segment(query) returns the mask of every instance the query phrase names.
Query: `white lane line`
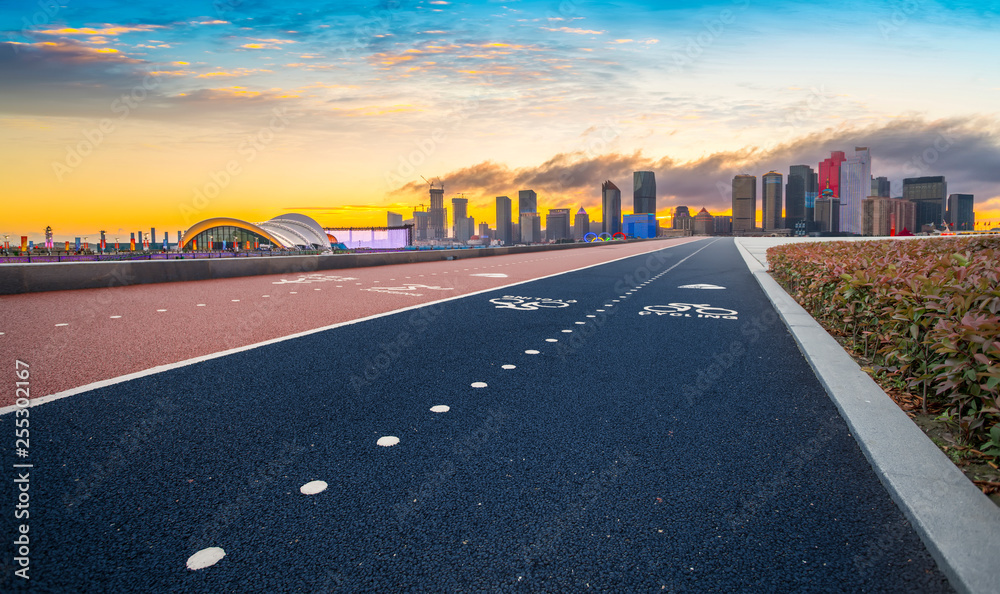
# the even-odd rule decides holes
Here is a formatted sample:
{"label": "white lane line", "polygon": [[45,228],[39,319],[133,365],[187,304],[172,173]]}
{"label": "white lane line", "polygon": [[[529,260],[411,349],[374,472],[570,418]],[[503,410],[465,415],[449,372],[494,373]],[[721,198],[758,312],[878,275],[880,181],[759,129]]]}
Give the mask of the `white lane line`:
{"label": "white lane line", "polygon": [[237,299],[233,299],[230,301],[234,302],[238,302],[241,300]]}
{"label": "white lane line", "polygon": [[295,291],[291,291],[290,294],[297,294],[297,292]]}
{"label": "white lane line", "polygon": [[268,298],[271,296],[269,295],[262,295],[263,298]]}
{"label": "white lane line", "polygon": [[378,439],[377,445],[384,447],[390,447],[396,445],[400,442],[399,438],[395,436],[385,436]]}
{"label": "white lane line", "polygon": [[436,413],[444,413],[449,411],[450,407],[446,405],[435,405],[430,408],[430,411]]}
{"label": "white lane line", "polygon": [[206,307],[206,304],[200,303],[202,304],[196,304],[197,307]]}
{"label": "white lane line", "polygon": [[511,364],[506,364],[501,366],[503,370],[504,369],[507,370],[511,370],[516,368],[516,366]]}
{"label": "white lane line", "polygon": [[558,342],[558,339],[550,338],[544,340],[547,342],[553,343]]}
{"label": "white lane line", "polygon": [[300,488],[300,492],[305,495],[314,495],[322,492],[327,489],[328,485],[326,482],[320,480],[316,480],[305,484]]}
{"label": "white lane line", "polygon": [[567,329],[560,331],[563,333],[572,333],[573,331],[574,330]]}
{"label": "white lane line", "polygon": [[166,309],[158,309],[155,311],[160,312],[165,312],[168,310]]}
{"label": "white lane line", "polygon": [[[414,305],[338,323],[256,343],[158,366],[108,379],[95,382],[32,399],[32,407],[105,387],[137,379],[258,348],[284,342],[341,327],[441,304],[450,301],[501,290],[539,280],[543,280],[617,262],[626,259],[650,254],[654,252],[682,246],[687,244],[682,242],[647,252],[642,252],[539,277],[481,290]],[[0,408],[0,416],[14,412],[19,409],[15,404]],[[706,248],[701,248],[673,266],[670,270]]]}
{"label": "white lane line", "polygon": [[536,350],[534,350],[528,349],[530,350],[525,350],[524,353],[527,354],[533,355],[540,354],[540,351]]}
{"label": "white lane line", "polygon": [[470,387],[477,388],[483,388],[487,387],[487,383],[485,382],[473,382]]}
{"label": "white lane line", "polygon": [[54,327],[62,327],[70,325],[67,323],[58,323],[54,325],[56,326]]}

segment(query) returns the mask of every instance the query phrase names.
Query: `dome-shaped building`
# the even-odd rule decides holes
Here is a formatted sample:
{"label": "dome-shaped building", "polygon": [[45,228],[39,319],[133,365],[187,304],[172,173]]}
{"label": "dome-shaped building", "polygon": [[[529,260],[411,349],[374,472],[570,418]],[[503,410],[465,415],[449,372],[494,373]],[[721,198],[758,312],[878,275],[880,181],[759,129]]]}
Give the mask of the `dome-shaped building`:
{"label": "dome-shaped building", "polygon": [[289,213],[274,218],[265,222],[254,224],[239,219],[224,217],[211,218],[197,223],[185,232],[179,248],[184,249],[221,249],[236,245],[242,246],[269,245],[276,249],[297,250],[329,250],[331,243],[329,237],[320,224],[308,216],[296,213]]}

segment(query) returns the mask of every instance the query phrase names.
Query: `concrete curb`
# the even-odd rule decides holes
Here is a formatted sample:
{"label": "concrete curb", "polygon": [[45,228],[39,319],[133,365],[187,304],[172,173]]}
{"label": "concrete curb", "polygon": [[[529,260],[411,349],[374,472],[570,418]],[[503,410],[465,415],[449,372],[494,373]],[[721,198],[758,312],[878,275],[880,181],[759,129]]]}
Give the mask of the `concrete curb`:
{"label": "concrete curb", "polygon": [[945,575],[958,592],[996,593],[1000,587],[1000,509],[974,486],[970,481],[855,362],[846,352],[766,271],[765,266],[736,238],[736,244],[748,267],[796,340],[801,351],[834,402],[875,472],[895,502],[913,526]]}

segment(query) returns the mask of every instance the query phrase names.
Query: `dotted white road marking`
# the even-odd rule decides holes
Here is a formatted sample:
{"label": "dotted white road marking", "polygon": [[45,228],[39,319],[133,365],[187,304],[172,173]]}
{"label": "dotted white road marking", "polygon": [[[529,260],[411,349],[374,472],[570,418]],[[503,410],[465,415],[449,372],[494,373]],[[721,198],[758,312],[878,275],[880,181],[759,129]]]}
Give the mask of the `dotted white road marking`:
{"label": "dotted white road marking", "polygon": [[168,310],[166,309],[158,309],[155,311],[160,312],[165,312]]}
{"label": "dotted white road marking", "polygon": [[212,566],[222,559],[226,554],[222,548],[218,547],[210,547],[194,553],[187,561],[187,568],[191,570],[200,570]]}
{"label": "dotted white road marking", "polygon": [[585,325],[586,323],[587,322],[579,321],[574,323],[577,325]]}
{"label": "dotted white road marking", "polygon": [[502,369],[509,370],[514,369],[517,367],[515,365],[509,364],[504,364],[506,365],[502,365]]}
{"label": "dotted white road marking", "polygon": [[268,298],[271,296],[269,295],[262,295],[263,298]]}
{"label": "dotted white road marking", "polygon": [[378,439],[377,445],[384,447],[390,447],[398,444],[400,440],[395,436],[385,436]]}
{"label": "dotted white road marking", "polygon": [[66,323],[58,323],[54,325],[57,327],[67,326],[70,324]]}
{"label": "dotted white road marking", "polygon": [[321,288],[316,288],[313,290],[317,291],[321,291]]}
{"label": "dotted white road marking", "polygon": [[540,354],[540,351],[536,350],[524,350],[525,354],[536,355],[536,354]]}
{"label": "dotted white road marking", "polygon": [[485,382],[473,382],[470,387],[479,388],[483,388],[487,387],[487,383]]}
{"label": "dotted white road marking", "polygon": [[230,301],[234,302],[238,302],[241,300],[237,299],[233,299]]}
{"label": "dotted white road marking", "polygon": [[327,489],[328,485],[325,481],[316,480],[305,484],[300,488],[300,492],[305,495],[315,495]]}
{"label": "dotted white road marking", "polygon": [[544,340],[547,342],[549,342],[553,343],[558,342],[558,339],[550,338]]}
{"label": "dotted white road marking", "polygon": [[291,291],[290,294],[297,294],[297,292],[295,291]]}
{"label": "dotted white road marking", "polygon": [[596,318],[596,315],[588,315],[585,317],[592,318]]}
{"label": "dotted white road marking", "polygon": [[119,319],[123,316],[119,315],[113,315],[109,317],[112,319]]}
{"label": "dotted white road marking", "polygon": [[605,312],[605,310],[603,309],[598,309],[594,311],[601,312]]}
{"label": "dotted white road marking", "polygon": [[200,303],[202,304],[196,304],[197,307],[206,307],[206,304]]}
{"label": "dotted white road marking", "polygon": [[572,333],[573,331],[568,329],[560,331],[563,333]]}
{"label": "dotted white road marking", "polygon": [[446,405],[435,405],[430,408],[430,411],[436,413],[444,413],[449,411],[450,407]]}
{"label": "dotted white road marking", "polygon": [[5,334],[4,332],[0,332],[0,336],[4,335]]}

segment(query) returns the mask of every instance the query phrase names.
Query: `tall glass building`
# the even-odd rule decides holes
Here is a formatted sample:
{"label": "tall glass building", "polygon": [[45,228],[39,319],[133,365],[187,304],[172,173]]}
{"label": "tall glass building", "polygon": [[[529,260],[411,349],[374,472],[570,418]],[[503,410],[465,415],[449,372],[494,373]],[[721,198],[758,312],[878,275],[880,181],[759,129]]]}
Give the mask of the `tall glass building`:
{"label": "tall glass building", "polygon": [[756,176],[743,174],[735,176],[732,183],[732,231],[735,236],[756,229]]}
{"label": "tall glass building", "polygon": [[914,202],[916,206],[915,232],[920,231],[923,225],[930,224],[939,227],[945,218],[947,191],[947,184],[944,176],[926,176],[917,178],[907,178],[903,180],[903,198]]}
{"label": "tall glass building", "polygon": [[841,166],[840,179],[840,231],[861,236],[863,230],[863,214],[862,201],[869,196],[871,188],[871,158],[869,149],[865,147],[856,147],[853,155],[847,158]]}
{"label": "tall glass building", "polygon": [[498,196],[496,199],[496,239],[503,242],[504,245],[513,245],[512,224],[512,206],[511,199],[506,196]]}
{"label": "tall glass building", "polygon": [[430,239],[442,239],[446,236],[447,224],[447,214],[444,205],[444,189],[442,183],[440,188],[430,187],[430,202],[428,226],[429,228],[428,234]]}
{"label": "tall glass building", "polygon": [[782,222],[783,200],[782,195],[782,174],[774,171],[770,171],[762,177],[762,197],[763,201],[762,228],[767,231],[778,229],[783,227]]}
{"label": "tall glass building", "polygon": [[809,165],[794,165],[790,166],[785,188],[785,219],[787,228],[794,228],[796,223],[801,221],[812,222],[814,218],[815,201],[818,195],[818,175]]}
{"label": "tall glass building", "polygon": [[[539,238],[535,235],[531,229],[526,229],[523,219],[524,213],[537,213],[537,195],[535,191],[531,190],[520,190],[518,194],[519,201],[518,208],[518,224],[521,231],[521,240],[529,243],[539,241]],[[526,237],[526,231],[530,238],[530,242]]]}
{"label": "tall glass building", "polygon": [[656,186],[654,173],[650,171],[636,171],[633,176],[633,214],[656,213]]}
{"label": "tall glass building", "polygon": [[621,206],[621,192],[619,188],[609,180],[602,184],[602,231],[613,235],[621,231],[621,223],[622,219]]}

